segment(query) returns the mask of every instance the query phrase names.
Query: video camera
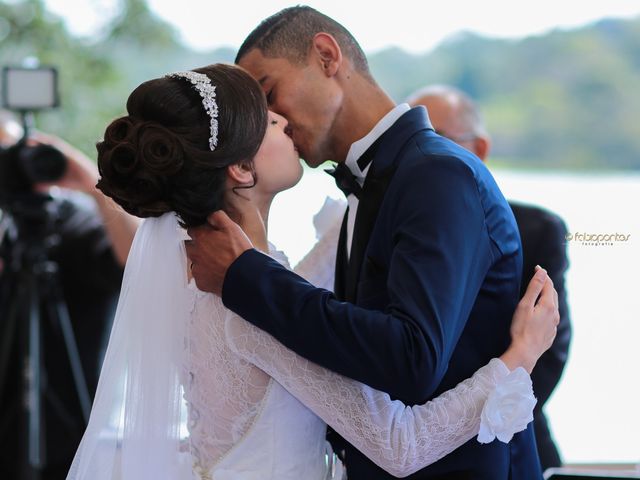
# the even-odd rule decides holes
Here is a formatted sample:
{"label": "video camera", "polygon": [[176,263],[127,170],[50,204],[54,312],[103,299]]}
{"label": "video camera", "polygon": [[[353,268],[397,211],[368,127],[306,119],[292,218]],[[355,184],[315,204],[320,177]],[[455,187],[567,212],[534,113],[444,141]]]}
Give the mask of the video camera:
{"label": "video camera", "polygon": [[[91,401],[67,306],[61,286],[60,267],[52,254],[61,241],[60,226],[62,208],[52,195],[36,191],[33,184],[55,181],[63,175],[67,167],[65,155],[53,147],[33,143],[28,139],[34,112],[58,106],[57,73],[55,68],[4,67],[2,71],[2,106],[21,114],[24,131],[23,138],[0,151],[0,258],[3,264],[0,287],[0,399],[4,398],[4,392],[17,391],[26,401],[21,401],[17,412],[20,425],[15,439],[20,444],[18,463],[19,478],[40,478],[48,466],[46,434],[47,416],[51,412],[44,405],[52,400],[46,396],[48,379],[45,352],[59,341],[44,338],[43,325],[52,324],[57,332],[62,332],[63,341],[84,420],[88,420]],[[55,410],[61,418],[72,418],[75,413],[56,399]],[[16,365],[11,358],[19,358],[19,379],[14,382],[8,372]],[[0,422],[7,422],[4,416]]]}
{"label": "video camera", "polygon": [[57,75],[57,70],[52,67],[29,68],[7,66],[2,69],[2,107],[20,113],[22,117],[24,130],[23,138],[10,147],[0,147],[0,204],[16,196],[30,193],[34,184],[42,182],[51,182],[60,178],[66,170],[66,159],[60,151],[48,145],[30,145],[28,141],[32,112],[57,107],[59,103]]}

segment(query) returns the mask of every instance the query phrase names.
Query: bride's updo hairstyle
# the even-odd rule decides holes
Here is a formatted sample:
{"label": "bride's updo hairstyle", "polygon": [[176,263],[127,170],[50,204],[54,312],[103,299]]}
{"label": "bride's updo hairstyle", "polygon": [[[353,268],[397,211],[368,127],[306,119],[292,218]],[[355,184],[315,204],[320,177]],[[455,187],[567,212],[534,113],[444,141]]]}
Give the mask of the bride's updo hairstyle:
{"label": "bride's updo hairstyle", "polygon": [[264,137],[268,121],[266,100],[259,84],[247,73],[238,67],[221,63],[193,70],[207,75],[215,89],[218,108],[218,141],[214,152],[209,147],[210,119],[203,105],[202,97],[188,79],[163,77],[144,82],[133,91],[127,101],[127,115],[113,121],[107,128],[103,140],[97,144],[100,178],[97,187],[131,214],[138,217],[156,217],[170,211],[175,211],[184,227],[203,225],[211,212],[224,208],[224,189],[227,166],[252,161]]}

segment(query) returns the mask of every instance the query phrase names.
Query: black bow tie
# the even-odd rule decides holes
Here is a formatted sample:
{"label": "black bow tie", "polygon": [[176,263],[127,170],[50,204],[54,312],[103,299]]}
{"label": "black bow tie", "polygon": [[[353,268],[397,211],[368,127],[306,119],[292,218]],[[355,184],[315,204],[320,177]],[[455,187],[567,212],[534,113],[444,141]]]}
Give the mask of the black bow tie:
{"label": "black bow tie", "polygon": [[[359,200],[362,189],[355,176],[349,168],[344,163],[340,163],[333,169],[329,169],[325,170],[329,175],[333,176],[339,189],[348,197],[351,194],[355,195]],[[381,139],[383,137],[380,137],[369,147],[357,161],[357,163],[361,171],[364,171],[372,161],[374,157]]]}
{"label": "black bow tie", "polygon": [[345,195],[347,197],[351,194],[355,195],[359,200],[362,189],[355,176],[347,166],[343,163],[339,163],[334,169],[328,169],[324,171],[334,177],[337,186]]}

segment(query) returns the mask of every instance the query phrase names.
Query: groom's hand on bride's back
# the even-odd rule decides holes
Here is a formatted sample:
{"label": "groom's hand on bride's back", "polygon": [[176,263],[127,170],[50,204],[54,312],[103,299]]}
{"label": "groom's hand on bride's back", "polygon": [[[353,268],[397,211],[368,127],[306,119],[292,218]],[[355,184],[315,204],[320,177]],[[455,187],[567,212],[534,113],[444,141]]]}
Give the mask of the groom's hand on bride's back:
{"label": "groom's hand on bride's back", "polygon": [[191,239],[185,242],[187,255],[191,263],[191,272],[197,286],[200,290],[210,292],[220,296],[226,273],[231,264],[243,253],[254,246],[239,225],[229,218],[225,212],[217,211],[208,216],[208,224],[188,229],[188,234]]}

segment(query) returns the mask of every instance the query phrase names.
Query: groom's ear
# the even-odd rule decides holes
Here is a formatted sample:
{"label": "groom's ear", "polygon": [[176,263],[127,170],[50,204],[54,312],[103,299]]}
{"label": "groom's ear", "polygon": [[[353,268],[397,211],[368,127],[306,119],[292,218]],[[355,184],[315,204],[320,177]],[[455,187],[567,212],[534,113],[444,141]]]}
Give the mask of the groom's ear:
{"label": "groom's ear", "polygon": [[327,77],[335,76],[341,66],[343,58],[341,50],[335,38],[327,33],[321,32],[314,35],[312,46],[312,51],[314,55],[314,61],[319,62],[321,68]]}
{"label": "groom's ear", "polygon": [[238,184],[243,186],[246,185],[251,185],[255,183],[255,170],[250,162],[235,164],[227,166],[227,171],[229,178]]}

